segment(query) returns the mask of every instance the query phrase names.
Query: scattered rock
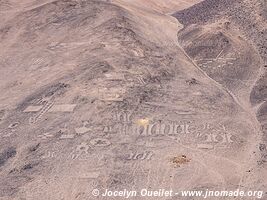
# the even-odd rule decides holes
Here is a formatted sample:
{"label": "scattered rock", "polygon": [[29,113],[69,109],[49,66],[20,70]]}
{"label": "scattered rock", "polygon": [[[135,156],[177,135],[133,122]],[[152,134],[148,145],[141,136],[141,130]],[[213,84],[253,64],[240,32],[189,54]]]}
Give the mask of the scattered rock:
{"label": "scattered rock", "polygon": [[194,85],[197,84],[197,80],[194,78],[193,78],[189,80],[186,80],[186,83],[190,85]]}
{"label": "scattered rock", "polygon": [[31,147],[29,149],[30,152],[34,152],[40,147],[40,143],[38,143],[38,144]]}
{"label": "scattered rock", "polygon": [[4,151],[1,153],[0,154],[0,167],[4,165],[8,160],[16,155],[16,153],[17,153],[15,148],[14,147],[10,147],[8,148]]}
{"label": "scattered rock", "polygon": [[191,160],[186,157],[188,156],[184,155],[180,155],[182,156],[177,156],[172,158],[171,160],[171,164],[172,163],[176,166],[174,167],[179,167],[184,164],[189,163]]}

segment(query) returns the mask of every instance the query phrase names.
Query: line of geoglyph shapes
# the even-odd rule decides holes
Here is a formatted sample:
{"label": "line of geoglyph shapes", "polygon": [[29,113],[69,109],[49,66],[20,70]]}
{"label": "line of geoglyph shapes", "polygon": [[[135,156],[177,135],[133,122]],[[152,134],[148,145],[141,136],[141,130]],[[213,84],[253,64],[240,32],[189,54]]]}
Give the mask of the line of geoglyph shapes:
{"label": "line of geoglyph shapes", "polygon": [[[214,58],[208,58],[193,60],[197,62],[200,61],[210,61],[207,63],[213,62],[211,61],[226,60],[235,60],[238,58],[234,57],[221,57],[222,53],[223,53],[224,49],[220,51],[218,55]],[[235,53],[234,53],[235,55],[237,54]],[[239,53],[238,53],[239,55],[241,54]]]}
{"label": "line of geoglyph shapes", "polygon": [[113,133],[115,128],[117,133],[124,135],[129,135],[133,134],[143,136],[157,136],[161,135],[170,136],[180,136],[189,135],[193,137],[196,137],[198,148],[205,149],[212,149],[216,146],[226,147],[228,145],[234,142],[232,138],[233,136],[231,132],[227,131],[225,126],[221,125],[216,128],[211,128],[211,125],[208,123],[203,124],[203,128],[197,129],[196,127],[192,127],[193,125],[192,123],[187,121],[181,122],[169,122],[165,123],[160,121],[151,123],[149,119],[141,119],[136,122],[138,123],[132,123],[131,113],[127,112],[121,113],[115,113],[115,119],[118,123],[108,129]]}
{"label": "line of geoglyph shapes", "polygon": [[[222,54],[224,50],[223,50],[215,57],[217,58],[213,58],[201,59],[195,60],[193,61],[197,62],[200,67],[207,68],[213,68],[211,69],[221,68],[225,66],[229,66],[234,64],[234,63],[230,61],[235,61],[238,59],[235,57],[221,57]],[[232,79],[228,77],[226,77],[224,78],[233,81],[237,81],[246,86],[250,86],[253,82],[254,84],[254,80],[249,80],[251,79],[246,80]],[[218,65],[214,67],[210,66],[209,65],[215,62],[216,63],[217,61]],[[236,54],[240,55],[240,53],[235,53],[237,52],[233,53],[236,55]]]}
{"label": "line of geoglyph shapes", "polygon": [[[217,58],[213,58],[201,59],[195,60],[193,61],[197,62],[200,67],[202,67],[207,68],[212,67],[212,69],[220,68],[229,65],[227,66],[231,65],[235,64],[234,63],[230,61],[235,61],[238,59],[235,57],[221,57],[222,54],[224,50],[220,50],[222,51],[215,57]],[[212,63],[219,64],[215,67],[210,66],[208,65],[214,64]]]}
{"label": "line of geoglyph shapes", "polygon": [[149,123],[148,119],[140,120],[139,124],[116,124],[108,129],[110,133],[115,132],[121,135],[130,135],[152,137],[162,136],[181,137],[195,137],[197,143],[202,142],[199,145],[200,148],[207,148],[208,146],[218,144],[225,145],[233,143],[232,136],[234,135],[225,129],[217,129],[211,130],[201,129],[197,130],[197,128],[193,127],[192,123],[186,121],[184,122],[167,122],[169,123],[159,122]]}
{"label": "line of geoglyph shapes", "polygon": [[197,136],[198,138],[202,138],[202,140],[198,142],[197,147],[200,149],[213,149],[216,147],[220,147],[224,148],[235,141],[232,140],[233,135],[231,132],[227,131],[225,126],[223,125],[219,126],[221,127],[219,130],[211,128],[209,123],[205,123],[203,129],[199,131]]}
{"label": "line of geoglyph shapes", "polygon": [[[177,121],[163,122],[161,121],[153,122],[147,118],[140,119],[135,122],[133,120],[131,112],[126,111],[124,112],[115,112],[113,116],[113,120],[115,121],[115,125],[107,127],[106,126],[106,130],[113,131],[111,130],[115,128],[119,128],[119,133],[127,135],[132,134],[135,130],[138,135],[145,135],[149,136],[154,135],[169,135],[188,134],[192,134],[197,133],[198,136],[201,136],[201,132],[206,131],[209,133],[213,132],[213,135],[217,132],[221,132],[226,133],[226,138],[223,139],[224,142],[228,140],[228,144],[234,142],[231,140],[232,134],[228,133],[225,126],[221,125],[216,129],[209,124],[210,123],[205,123],[201,126],[204,126],[198,130],[196,127],[192,127],[193,123],[189,121],[183,121],[175,122]],[[213,141],[214,142],[218,142],[216,136],[207,136],[207,142]],[[209,138],[211,137],[214,139]]]}
{"label": "line of geoglyph shapes", "polygon": [[127,155],[126,160],[150,160],[154,154],[152,151],[147,151],[143,152],[131,152],[131,153]]}
{"label": "line of geoglyph shapes", "polygon": [[186,122],[171,122],[167,123],[159,121],[157,122],[152,122],[147,118],[140,119],[136,121],[133,121],[132,114],[131,112],[126,111],[124,112],[116,112],[113,116],[113,120],[115,121],[115,125],[110,127],[109,126],[109,130],[115,129],[121,134],[128,135],[133,134],[146,136],[159,135],[169,135],[186,134],[190,134],[189,125],[190,127],[190,122],[184,121]]}
{"label": "line of geoglyph shapes", "polygon": [[[79,159],[83,160],[90,159],[91,155],[93,149],[98,148],[105,148],[111,145],[111,143],[108,139],[104,138],[94,138],[87,142],[82,142],[75,147],[73,149],[70,154],[68,154],[66,158],[74,160]],[[60,152],[52,151],[47,151],[45,155],[41,158],[45,159],[50,158],[62,157],[64,155],[60,155]]]}
{"label": "line of geoglyph shapes", "polygon": [[[226,144],[232,143],[232,134],[226,130],[225,126],[220,126],[222,127],[218,129],[211,128],[210,125],[204,124],[203,128],[199,128],[189,121],[181,121],[177,122],[173,121],[165,122],[159,121],[153,122],[146,118],[133,121],[131,112],[126,111],[124,112],[115,112],[113,116],[114,124],[110,125],[106,125],[97,127],[93,126],[90,126],[89,121],[83,121],[83,125],[74,129],[75,133],[71,134],[68,134],[69,131],[66,127],[58,132],[56,133],[61,133],[60,139],[73,139],[75,136],[85,134],[89,132],[100,131],[107,134],[131,135],[140,136],[146,136],[151,137],[158,136],[189,137],[195,137],[196,140],[203,139],[199,142],[203,142],[198,146],[201,148],[210,148],[210,145],[221,143]],[[43,139],[47,139],[56,136],[49,133],[44,133],[44,134],[37,136]]]}
{"label": "line of geoglyph shapes", "polygon": [[[209,123],[207,123],[203,124],[203,128],[199,130],[196,130],[196,129],[190,121],[183,121],[175,122],[177,121],[163,122],[162,121],[152,122],[147,118],[140,119],[135,122],[134,122],[132,117],[132,113],[127,111],[123,111],[125,112],[116,112],[113,116],[113,120],[114,118],[116,124],[112,127],[112,126],[107,130],[111,130],[114,128],[119,128],[119,133],[122,133],[127,135],[133,133],[133,132],[139,135],[147,136],[154,135],[171,135],[186,134],[190,134],[195,133],[199,131],[203,131],[207,130],[210,132],[212,129],[214,133],[214,131],[227,132],[227,131],[224,125],[221,125],[218,130],[214,130]],[[230,134],[231,133],[227,134],[227,139],[222,140],[232,142]],[[217,143],[216,136],[211,136],[215,139],[212,140]],[[207,142],[211,141],[211,139],[207,139]],[[199,132],[197,136],[200,136]]]}
{"label": "line of geoglyph shapes", "polygon": [[[190,128],[191,124],[185,122],[181,124],[173,122],[168,124],[160,122],[160,123],[150,123],[144,119],[139,125],[129,124],[123,124],[119,123],[112,126],[104,126],[100,128],[103,133],[112,134],[126,135],[130,135],[150,137],[165,136],[170,137],[173,139],[180,139],[186,137],[191,137],[195,138],[194,142],[196,142],[198,148],[203,149],[214,149],[215,146],[224,148],[230,144],[234,142],[232,138],[233,136],[231,132],[227,131],[223,124],[220,129],[212,129],[209,124],[204,124],[203,128],[198,129],[194,128]],[[110,143],[106,140],[102,140],[101,138],[90,141],[95,146],[101,147],[108,146]],[[78,134],[69,134],[61,128],[60,133],[62,133],[59,139],[73,139]],[[37,136],[44,139],[55,137],[55,135],[48,133],[44,133],[44,134]],[[81,129],[75,129],[80,131],[78,135],[82,134],[87,133],[87,130],[91,131],[93,129],[84,127],[84,132],[81,127]]]}

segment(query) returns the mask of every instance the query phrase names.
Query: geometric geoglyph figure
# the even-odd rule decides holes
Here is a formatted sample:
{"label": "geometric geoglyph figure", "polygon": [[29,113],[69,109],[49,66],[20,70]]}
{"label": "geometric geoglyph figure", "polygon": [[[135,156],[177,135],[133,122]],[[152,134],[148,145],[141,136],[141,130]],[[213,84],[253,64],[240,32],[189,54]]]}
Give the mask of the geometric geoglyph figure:
{"label": "geometric geoglyph figure", "polygon": [[76,106],[76,104],[70,104],[54,105],[54,102],[48,101],[43,105],[31,105],[26,108],[23,112],[34,112],[36,113],[35,116],[31,117],[29,121],[31,125],[32,124],[33,124],[40,120],[45,113],[50,112],[73,112],[73,111]]}
{"label": "geometric geoglyph figure", "polygon": [[[65,104],[61,105],[54,105],[50,108],[48,112],[73,112],[73,111],[76,106],[76,104]],[[39,106],[41,105],[31,106],[33,105],[29,106],[22,112],[38,112],[45,106]]]}

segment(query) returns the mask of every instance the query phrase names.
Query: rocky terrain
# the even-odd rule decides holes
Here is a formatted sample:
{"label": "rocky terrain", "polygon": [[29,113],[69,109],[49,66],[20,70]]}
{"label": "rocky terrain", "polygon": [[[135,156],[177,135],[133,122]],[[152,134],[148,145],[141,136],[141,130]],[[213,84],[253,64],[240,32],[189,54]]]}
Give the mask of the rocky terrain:
{"label": "rocky terrain", "polygon": [[267,36],[266,32],[267,28],[266,19],[266,1],[247,0],[235,1],[229,1],[225,0],[217,1],[215,5],[212,0],[206,0],[187,9],[172,14],[184,25],[183,30],[179,31],[178,36],[180,43],[188,54],[203,71],[230,91],[231,91],[244,109],[256,116],[260,129],[261,134],[259,136],[258,145],[260,152],[260,156],[258,159],[257,173],[264,170],[263,166],[266,161],[267,156],[266,147],[266,114],[266,84]]}
{"label": "rocky terrain", "polygon": [[[91,194],[94,189],[105,190],[172,188],[178,190],[224,190],[228,189],[261,190],[266,192],[266,164],[267,158],[265,125],[266,121],[266,109],[265,98],[267,94],[266,85],[266,2],[262,0],[247,1],[207,0],[203,1],[157,0],[50,0],[0,0],[0,36],[1,40],[0,63],[0,200],[60,200],[121,199],[117,197],[96,197]],[[164,197],[158,199],[188,199],[179,197]]]}

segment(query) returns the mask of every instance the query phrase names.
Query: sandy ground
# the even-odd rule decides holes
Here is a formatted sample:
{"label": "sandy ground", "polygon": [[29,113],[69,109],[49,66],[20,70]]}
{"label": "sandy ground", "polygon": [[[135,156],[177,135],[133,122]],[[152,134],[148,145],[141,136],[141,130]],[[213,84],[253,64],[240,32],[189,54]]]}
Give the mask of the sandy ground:
{"label": "sandy ground", "polygon": [[[0,82],[1,95],[0,100],[0,200],[73,200],[96,199],[124,199],[117,197],[92,196],[92,191],[97,188],[101,193],[107,189],[114,191],[124,189],[133,190],[148,189],[201,190],[266,190],[266,170],[265,162],[262,158],[264,149],[262,138],[262,128],[255,111],[249,100],[249,95],[262,70],[259,66],[263,62],[255,47],[246,40],[238,37],[240,33],[237,29],[221,30],[231,42],[224,52],[205,43],[206,39],[212,42],[220,24],[210,23],[202,27],[186,27],[170,14],[190,7],[199,1],[159,0],[69,1],[4,1],[0,13],[4,20],[0,24],[1,51]],[[248,86],[224,80],[235,73],[229,69],[224,72],[214,72],[205,69],[220,66],[220,59],[226,59],[232,56],[239,56],[237,61],[221,62],[235,68],[238,81],[243,82],[249,78],[253,80]],[[199,60],[211,57],[219,62],[211,65]],[[176,196],[155,198],[153,199],[188,199]],[[197,49],[203,43],[211,48],[204,51]],[[248,74],[242,74],[242,66],[246,67]],[[236,49],[240,50],[240,54],[234,54]],[[240,197],[232,199],[246,199]]]}

